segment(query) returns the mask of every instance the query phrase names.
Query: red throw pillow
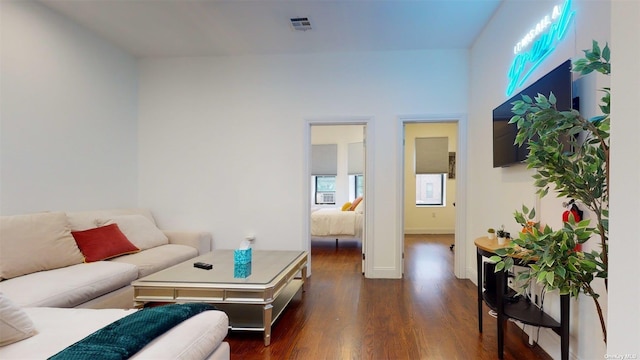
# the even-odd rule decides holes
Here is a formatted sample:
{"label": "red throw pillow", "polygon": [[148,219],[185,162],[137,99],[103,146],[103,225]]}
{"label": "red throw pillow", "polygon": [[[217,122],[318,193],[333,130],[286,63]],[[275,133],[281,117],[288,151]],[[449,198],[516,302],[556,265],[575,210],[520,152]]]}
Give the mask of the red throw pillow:
{"label": "red throw pillow", "polygon": [[72,231],[72,234],[80,250],[85,258],[85,262],[93,262],[107,259],[122,255],[133,253],[140,251],[136,246],[131,243],[121,231],[116,223],[100,227],[81,231]]}

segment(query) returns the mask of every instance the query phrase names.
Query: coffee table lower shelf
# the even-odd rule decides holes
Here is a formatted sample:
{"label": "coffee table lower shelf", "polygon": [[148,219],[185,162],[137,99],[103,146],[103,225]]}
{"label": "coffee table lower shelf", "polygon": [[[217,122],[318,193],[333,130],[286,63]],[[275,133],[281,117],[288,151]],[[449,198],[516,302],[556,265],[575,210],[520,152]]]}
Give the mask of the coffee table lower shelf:
{"label": "coffee table lower shelf", "polygon": [[[292,299],[302,288],[303,282],[301,279],[293,279],[282,291],[274,301],[270,304],[265,305],[261,304],[239,304],[227,303],[213,304],[219,309],[225,312],[229,318],[229,325],[231,330],[244,331],[259,331],[270,332],[270,329]],[[265,313],[268,307],[271,307],[271,319],[266,319]]]}

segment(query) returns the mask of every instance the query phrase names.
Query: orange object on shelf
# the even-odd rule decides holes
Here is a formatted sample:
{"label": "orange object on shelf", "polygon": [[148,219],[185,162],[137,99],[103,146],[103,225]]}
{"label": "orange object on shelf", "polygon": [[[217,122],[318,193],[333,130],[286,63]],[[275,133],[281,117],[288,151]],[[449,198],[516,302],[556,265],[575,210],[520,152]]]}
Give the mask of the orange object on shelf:
{"label": "orange object on shelf", "polygon": [[532,221],[528,221],[526,225],[522,228],[521,233],[533,233],[533,228],[535,227],[536,223],[537,222]]}

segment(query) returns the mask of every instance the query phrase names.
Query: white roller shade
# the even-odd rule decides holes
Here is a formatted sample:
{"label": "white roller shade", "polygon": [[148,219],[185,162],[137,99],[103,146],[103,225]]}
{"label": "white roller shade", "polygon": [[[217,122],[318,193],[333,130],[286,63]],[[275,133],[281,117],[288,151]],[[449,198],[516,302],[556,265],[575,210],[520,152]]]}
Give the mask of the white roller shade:
{"label": "white roller shade", "polygon": [[312,145],[312,164],[311,162],[312,175],[337,175],[337,144],[321,144],[319,145]]}
{"label": "white roller shade", "polygon": [[356,175],[363,174],[364,168],[363,164],[364,162],[364,150],[362,141],[357,143],[348,143],[348,175]]}
{"label": "white roller shade", "polygon": [[448,137],[432,137],[428,138],[415,138],[415,170],[416,174],[437,174],[448,173],[449,160],[448,141]]}

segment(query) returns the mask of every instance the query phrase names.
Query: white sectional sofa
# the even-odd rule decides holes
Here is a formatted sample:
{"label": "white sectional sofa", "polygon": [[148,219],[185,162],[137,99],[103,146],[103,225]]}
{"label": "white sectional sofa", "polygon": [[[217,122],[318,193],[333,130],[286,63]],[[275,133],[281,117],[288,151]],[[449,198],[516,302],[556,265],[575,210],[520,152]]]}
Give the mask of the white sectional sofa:
{"label": "white sectional sofa", "polygon": [[[204,232],[180,232],[159,230],[151,213],[146,209],[120,209],[112,210],[77,212],[52,212],[0,217],[0,291],[21,307],[113,308],[130,309],[133,304],[133,291],[130,284],[134,280],[210,251],[212,246],[211,234]],[[72,233],[97,228],[101,225],[115,222],[122,232],[140,251],[99,261],[87,262],[77,244]]]}
{"label": "white sectional sofa", "polygon": [[[0,348],[0,358],[40,358],[49,356],[98,329],[136,310],[129,310],[133,305],[132,281],[210,251],[212,247],[212,234],[205,232],[163,231],[158,228],[150,211],[146,209],[118,209],[80,212],[48,212],[0,217],[0,299],[7,299],[33,321],[36,335]],[[228,344],[223,342],[228,326],[228,317],[220,311],[206,311],[184,322],[155,340],[135,356],[143,358],[228,359],[230,355]],[[0,307],[2,314],[0,325],[6,325],[7,315],[13,312]]]}

